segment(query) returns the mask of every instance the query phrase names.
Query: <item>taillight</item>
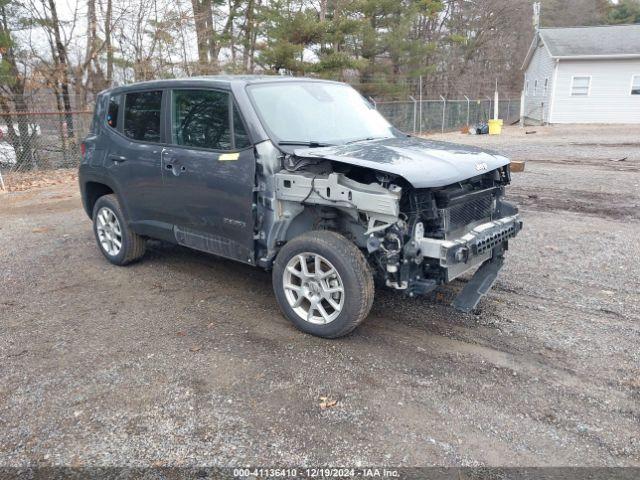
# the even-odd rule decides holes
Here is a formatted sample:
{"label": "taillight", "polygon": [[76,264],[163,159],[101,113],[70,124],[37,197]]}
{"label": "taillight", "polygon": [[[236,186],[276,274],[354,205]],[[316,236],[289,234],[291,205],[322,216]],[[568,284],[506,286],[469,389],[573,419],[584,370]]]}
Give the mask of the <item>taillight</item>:
{"label": "taillight", "polygon": [[86,151],[86,145],[83,141],[80,146],[82,160],[84,160]]}

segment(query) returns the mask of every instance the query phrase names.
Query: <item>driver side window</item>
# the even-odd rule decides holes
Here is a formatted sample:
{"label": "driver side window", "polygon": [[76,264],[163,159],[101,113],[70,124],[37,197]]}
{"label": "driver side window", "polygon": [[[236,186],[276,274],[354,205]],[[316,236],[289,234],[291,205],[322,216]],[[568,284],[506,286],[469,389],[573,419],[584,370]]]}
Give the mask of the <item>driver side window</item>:
{"label": "driver side window", "polygon": [[[172,143],[176,145],[217,150],[229,150],[246,147],[248,142],[244,128],[236,112],[231,117],[230,112],[230,98],[227,92],[211,90],[189,90],[174,90],[172,97]],[[232,136],[232,131],[230,124],[232,117],[234,122],[235,142]]]}

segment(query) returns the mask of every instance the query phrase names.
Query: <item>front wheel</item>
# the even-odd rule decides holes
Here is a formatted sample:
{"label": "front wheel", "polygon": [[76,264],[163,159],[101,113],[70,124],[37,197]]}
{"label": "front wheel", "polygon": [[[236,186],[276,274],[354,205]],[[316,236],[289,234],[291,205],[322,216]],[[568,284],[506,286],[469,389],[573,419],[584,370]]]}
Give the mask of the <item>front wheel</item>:
{"label": "front wheel", "polygon": [[369,267],[363,254],[354,244],[335,232],[325,231],[312,231],[304,234],[288,242],[280,251],[275,261],[273,269],[273,282],[275,294],[280,307],[285,316],[301,330],[314,335],[326,338],[337,338],[347,334],[357,327],[368,314],[372,306],[374,294],[374,283]]}

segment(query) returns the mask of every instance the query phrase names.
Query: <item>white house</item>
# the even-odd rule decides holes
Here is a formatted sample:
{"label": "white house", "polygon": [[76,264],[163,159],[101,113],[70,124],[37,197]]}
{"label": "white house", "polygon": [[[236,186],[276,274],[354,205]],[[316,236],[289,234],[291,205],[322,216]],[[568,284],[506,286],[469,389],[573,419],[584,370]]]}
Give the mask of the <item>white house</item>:
{"label": "white house", "polygon": [[524,87],[524,117],[546,123],[640,123],[640,24],[632,25],[559,28],[542,28],[538,30],[529,50],[522,68],[525,72]]}

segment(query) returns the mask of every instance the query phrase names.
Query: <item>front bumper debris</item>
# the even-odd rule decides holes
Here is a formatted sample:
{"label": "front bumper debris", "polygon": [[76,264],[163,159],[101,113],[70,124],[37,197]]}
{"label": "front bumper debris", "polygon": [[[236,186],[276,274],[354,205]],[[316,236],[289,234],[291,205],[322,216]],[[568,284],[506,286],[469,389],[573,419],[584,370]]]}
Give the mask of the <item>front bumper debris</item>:
{"label": "front bumper debris", "polygon": [[481,266],[454,301],[453,306],[460,311],[468,313],[476,307],[480,300],[490,289],[495,281],[504,261],[503,254],[508,240],[516,236],[524,224],[517,213],[506,217],[479,225],[462,237],[450,240],[442,240],[423,237],[420,228],[416,229],[415,241],[419,244],[422,256],[439,260],[440,265],[446,273],[446,281],[449,282],[464,273],[476,267]]}
{"label": "front bumper debris", "polygon": [[516,236],[522,228],[522,221],[518,213],[513,215],[479,225],[462,237],[451,240],[443,240],[424,237],[422,229],[416,229],[416,240],[424,257],[439,259],[441,267],[447,268],[461,264],[469,264],[470,269],[475,264],[474,259],[491,253],[493,249],[500,246],[506,241]]}
{"label": "front bumper debris", "polygon": [[476,307],[480,300],[491,288],[495,282],[500,269],[502,269],[504,258],[501,252],[489,260],[485,261],[455,299],[452,304],[454,308],[464,313],[469,313]]}

